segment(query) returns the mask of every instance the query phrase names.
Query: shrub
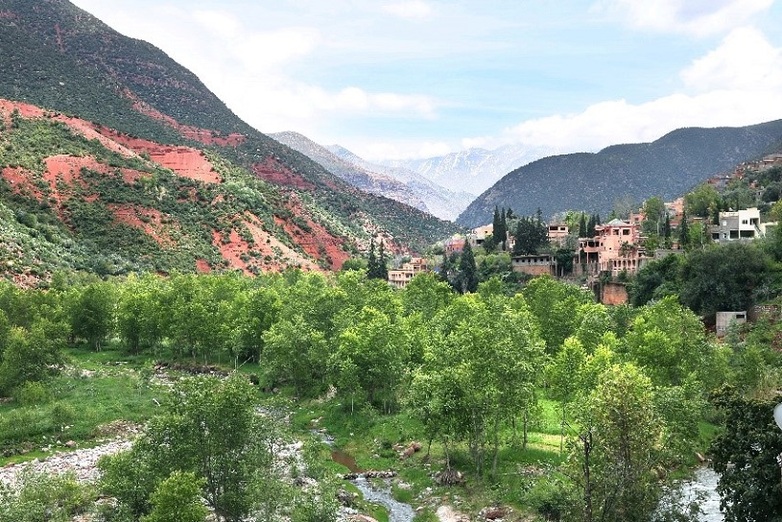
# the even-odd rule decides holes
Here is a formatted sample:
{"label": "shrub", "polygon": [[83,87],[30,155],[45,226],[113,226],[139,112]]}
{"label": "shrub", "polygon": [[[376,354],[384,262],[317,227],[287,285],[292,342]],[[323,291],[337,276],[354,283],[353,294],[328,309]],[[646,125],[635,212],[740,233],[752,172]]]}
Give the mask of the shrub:
{"label": "shrub", "polygon": [[51,399],[51,391],[42,382],[32,381],[28,381],[16,388],[13,393],[14,400],[23,406],[30,406],[43,404],[47,402]]}

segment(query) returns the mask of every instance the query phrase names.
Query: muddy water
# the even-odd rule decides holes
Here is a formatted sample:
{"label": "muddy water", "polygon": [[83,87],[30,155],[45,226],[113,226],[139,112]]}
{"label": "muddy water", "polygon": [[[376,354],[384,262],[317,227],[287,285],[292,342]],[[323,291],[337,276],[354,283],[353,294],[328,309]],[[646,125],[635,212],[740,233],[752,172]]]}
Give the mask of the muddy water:
{"label": "muddy water", "polygon": [[350,472],[355,473],[360,473],[364,471],[357,464],[354,457],[348,454],[338,450],[333,450],[331,453],[331,457],[333,461],[337,463],[346,467]]}

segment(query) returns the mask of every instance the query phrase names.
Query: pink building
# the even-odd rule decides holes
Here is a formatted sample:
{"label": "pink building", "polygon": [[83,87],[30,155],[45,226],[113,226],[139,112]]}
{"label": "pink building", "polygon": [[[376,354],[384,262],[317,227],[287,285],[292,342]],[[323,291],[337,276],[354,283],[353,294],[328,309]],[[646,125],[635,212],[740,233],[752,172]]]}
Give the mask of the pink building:
{"label": "pink building", "polygon": [[640,244],[641,237],[639,224],[615,219],[607,223],[596,227],[596,232],[593,238],[580,239],[574,267],[580,273],[594,274],[602,272],[608,272],[615,277],[623,272],[632,273],[637,272],[645,261],[649,259]]}

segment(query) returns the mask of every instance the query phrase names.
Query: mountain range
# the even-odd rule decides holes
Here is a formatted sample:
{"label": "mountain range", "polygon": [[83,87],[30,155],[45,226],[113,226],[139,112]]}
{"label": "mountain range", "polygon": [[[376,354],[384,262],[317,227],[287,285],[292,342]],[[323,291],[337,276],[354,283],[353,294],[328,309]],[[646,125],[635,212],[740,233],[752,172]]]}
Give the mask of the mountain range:
{"label": "mountain range", "polygon": [[364,191],[386,197],[409,205],[443,219],[454,220],[476,196],[462,192],[453,192],[409,170],[373,164],[364,160],[343,147],[336,145],[325,147],[296,132],[289,131],[269,135],[274,139],[305,155],[348,183]]}
{"label": "mountain range", "polygon": [[370,238],[381,239],[394,251],[420,250],[459,229],[456,225],[404,204],[356,189],[304,155],[255,130],[234,114],[190,72],[151,44],[123,36],[66,0],[4,0],[0,8],[0,178],[0,214],[4,215],[0,259],[6,277],[43,279],[59,268],[80,267],[106,273],[123,273],[135,270],[280,270],[290,266],[337,270],[345,259],[366,250]]}
{"label": "mountain range", "polygon": [[480,148],[471,148],[441,156],[421,159],[393,160],[380,161],[383,165],[400,168],[414,172],[437,184],[455,192],[465,192],[473,194],[480,194],[489,188],[507,173],[532,161],[555,153],[554,149],[545,147],[531,147],[520,144],[508,144],[492,150]]}
{"label": "mountain range", "polygon": [[686,128],[675,130],[650,143],[615,145],[594,153],[567,154],[543,158],[513,170],[476,198],[458,218],[457,223],[470,228],[491,222],[495,207],[511,208],[518,215],[534,215],[538,209],[547,217],[570,209],[608,215],[616,202],[630,200],[640,205],[647,198],[657,196],[667,200],[675,199],[710,177],[732,171],[736,165],[779,150],[782,145],[782,119],[750,126],[730,128]]}

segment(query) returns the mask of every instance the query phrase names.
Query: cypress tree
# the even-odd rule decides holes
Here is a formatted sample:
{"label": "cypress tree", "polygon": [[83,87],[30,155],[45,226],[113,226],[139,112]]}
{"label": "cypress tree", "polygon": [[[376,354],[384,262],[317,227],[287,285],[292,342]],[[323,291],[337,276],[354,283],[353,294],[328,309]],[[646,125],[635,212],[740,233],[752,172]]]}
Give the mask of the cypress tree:
{"label": "cypress tree", "polygon": [[387,260],[383,240],[381,240],[379,247],[379,258],[377,263],[378,265],[376,270],[377,276],[376,278],[381,279],[387,280],[388,278]]}
{"label": "cypress tree", "polygon": [[462,293],[474,292],[477,290],[478,282],[477,268],[473,252],[469,242],[466,242],[460,258],[459,267],[459,288]]}
{"label": "cypress tree", "polygon": [[368,254],[367,265],[367,277],[371,279],[374,278],[379,278],[378,273],[379,265],[375,251],[374,237],[370,242],[370,246]]}
{"label": "cypress tree", "polygon": [[679,226],[678,237],[680,248],[685,249],[689,247],[689,226],[687,220],[686,210],[683,212]]}

